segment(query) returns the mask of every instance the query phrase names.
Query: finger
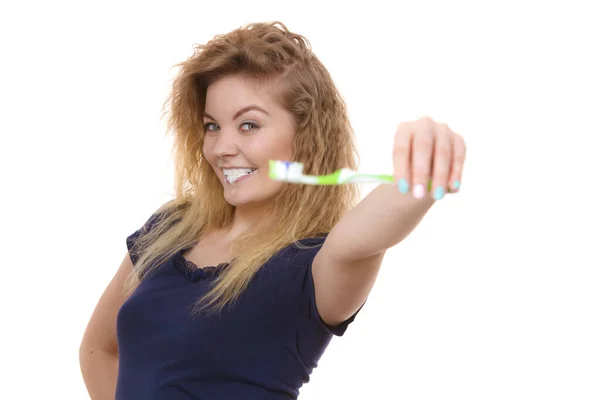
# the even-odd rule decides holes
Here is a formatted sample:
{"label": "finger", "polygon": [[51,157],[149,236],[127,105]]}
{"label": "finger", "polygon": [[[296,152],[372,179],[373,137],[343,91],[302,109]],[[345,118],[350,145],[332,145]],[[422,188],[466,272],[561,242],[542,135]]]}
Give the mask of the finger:
{"label": "finger", "polygon": [[447,184],[449,179],[452,161],[453,148],[452,139],[453,134],[446,124],[436,126],[436,132],[434,146],[433,166],[431,192],[435,200],[441,200],[445,194],[447,189]]}
{"label": "finger", "polygon": [[428,118],[423,118],[417,122],[416,130],[413,134],[411,154],[411,163],[413,192],[413,196],[418,199],[422,198],[426,195],[428,185],[431,175],[432,158],[434,142],[434,124],[432,120]]}
{"label": "finger", "polygon": [[451,140],[452,142],[453,154],[451,166],[451,170],[448,181],[448,186],[453,192],[457,192],[460,188],[462,180],[462,176],[463,168],[466,156],[466,146],[464,141],[462,137],[457,134],[453,134]]}
{"label": "finger", "polygon": [[412,135],[411,126],[409,123],[401,123],[398,127],[396,132],[393,153],[394,178],[397,183],[399,191],[404,194],[408,193],[410,185],[410,175],[411,139]]}

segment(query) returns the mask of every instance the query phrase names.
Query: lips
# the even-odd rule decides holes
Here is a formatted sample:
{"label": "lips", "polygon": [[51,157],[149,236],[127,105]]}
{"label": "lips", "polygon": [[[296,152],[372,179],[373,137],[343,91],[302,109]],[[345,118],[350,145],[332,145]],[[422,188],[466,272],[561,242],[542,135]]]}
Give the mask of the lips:
{"label": "lips", "polygon": [[230,169],[256,169],[255,167],[239,166],[220,166],[219,168],[223,170]]}
{"label": "lips", "polygon": [[246,179],[252,175],[257,171],[257,169],[253,169],[253,171],[249,173],[229,174],[225,174],[224,172],[225,177],[225,181],[230,184],[236,183],[242,180]]}

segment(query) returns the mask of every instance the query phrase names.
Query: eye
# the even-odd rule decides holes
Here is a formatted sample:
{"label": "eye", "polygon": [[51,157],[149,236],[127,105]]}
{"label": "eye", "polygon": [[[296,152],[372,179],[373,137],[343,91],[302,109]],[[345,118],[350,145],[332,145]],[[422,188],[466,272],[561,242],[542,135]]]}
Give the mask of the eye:
{"label": "eye", "polygon": [[[205,131],[209,132],[210,131],[218,130],[220,128],[214,123],[206,123],[204,126]],[[209,129],[212,127],[214,127],[214,129]]]}
{"label": "eye", "polygon": [[259,126],[253,123],[249,122],[244,122],[246,123],[241,124],[241,127],[247,126],[250,128],[246,129],[241,129],[243,130],[254,131],[259,129]]}

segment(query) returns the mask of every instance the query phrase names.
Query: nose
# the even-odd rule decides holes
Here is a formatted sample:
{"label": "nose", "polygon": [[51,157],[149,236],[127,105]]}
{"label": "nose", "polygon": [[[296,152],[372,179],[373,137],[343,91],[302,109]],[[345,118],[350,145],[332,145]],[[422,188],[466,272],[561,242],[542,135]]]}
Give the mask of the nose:
{"label": "nose", "polygon": [[238,138],[236,132],[226,129],[221,128],[217,136],[214,140],[214,144],[212,150],[213,154],[218,157],[221,158],[228,156],[234,156],[238,154],[239,150],[239,145]]}

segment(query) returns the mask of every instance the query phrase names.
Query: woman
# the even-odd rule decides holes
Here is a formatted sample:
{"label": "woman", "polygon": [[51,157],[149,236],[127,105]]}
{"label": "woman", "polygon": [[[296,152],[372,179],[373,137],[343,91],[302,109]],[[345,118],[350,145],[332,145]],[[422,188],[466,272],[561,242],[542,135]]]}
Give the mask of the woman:
{"label": "woman", "polygon": [[[406,237],[445,190],[458,191],[465,152],[464,141],[446,126],[427,118],[398,125],[393,152],[395,185],[381,185],[356,205],[360,195],[354,185],[324,186],[288,184],[268,179],[268,160],[275,159],[302,162],[307,174],[326,174],[343,167],[356,169],[358,159],[344,104],[329,75],[303,37],[288,31],[282,23],[264,24],[258,22],[217,37],[201,46],[181,67],[169,100],[169,131],[174,134],[176,177],[175,199],[161,206],[141,228],[127,238],[128,252],[93,313],[83,338],[80,355],[83,377],[92,399],[294,399],[334,335],[341,336],[364,304],[373,285],[386,250]],[[425,188],[432,179],[431,193]]]}

